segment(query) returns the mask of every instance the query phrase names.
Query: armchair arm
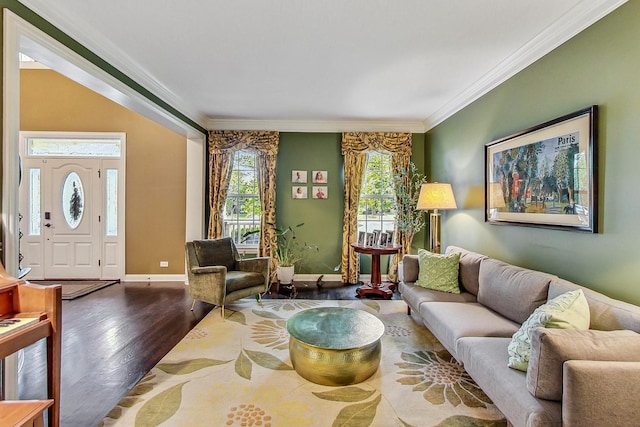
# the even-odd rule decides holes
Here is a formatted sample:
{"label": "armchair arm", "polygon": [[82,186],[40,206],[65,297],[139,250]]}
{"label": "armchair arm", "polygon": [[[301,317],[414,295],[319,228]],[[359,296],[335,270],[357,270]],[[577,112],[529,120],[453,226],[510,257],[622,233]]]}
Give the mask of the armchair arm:
{"label": "armchair arm", "polygon": [[193,266],[190,271],[194,274],[226,274],[227,270],[228,269],[224,266],[203,266],[201,267],[197,266]]}
{"label": "armchair arm", "polygon": [[403,281],[406,283],[413,282],[417,281],[418,277],[419,269],[419,261],[417,255],[405,254],[402,259],[403,267]]}
{"label": "armchair arm", "polygon": [[628,426],[637,425],[640,414],[640,406],[636,400],[640,393],[640,362],[623,362],[603,361],[571,360],[564,363],[563,368],[563,399],[562,412],[563,426]]}
{"label": "armchair arm", "polygon": [[265,285],[268,285],[269,279],[270,257],[257,257],[253,258],[241,259],[236,261],[236,266],[240,271],[255,272],[263,274],[265,278]]}

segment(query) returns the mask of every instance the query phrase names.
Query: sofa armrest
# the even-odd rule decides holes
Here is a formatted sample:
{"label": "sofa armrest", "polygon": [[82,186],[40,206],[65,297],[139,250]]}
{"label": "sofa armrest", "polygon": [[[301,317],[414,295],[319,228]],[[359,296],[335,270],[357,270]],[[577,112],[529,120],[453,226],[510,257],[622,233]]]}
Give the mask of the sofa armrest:
{"label": "sofa armrest", "polygon": [[226,274],[227,268],[224,266],[209,266],[195,267],[195,266],[191,268],[191,273],[196,274]]}
{"label": "sofa armrest", "polygon": [[406,283],[414,282],[418,280],[419,266],[419,260],[417,255],[405,254],[402,259],[403,267],[403,281]]}
{"label": "sofa armrest", "polygon": [[640,393],[640,362],[621,362],[603,361],[571,360],[564,363],[563,368],[563,401],[562,412],[563,426],[626,426],[637,425],[640,415],[640,406],[636,400]]}

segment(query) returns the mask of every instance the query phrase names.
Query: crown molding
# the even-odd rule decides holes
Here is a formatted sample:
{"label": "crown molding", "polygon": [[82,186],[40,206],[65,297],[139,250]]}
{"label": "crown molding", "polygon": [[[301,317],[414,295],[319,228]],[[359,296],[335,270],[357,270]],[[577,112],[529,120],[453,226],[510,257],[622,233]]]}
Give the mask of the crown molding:
{"label": "crown molding", "polygon": [[558,20],[535,37],[477,81],[433,114],[426,118],[422,124],[426,131],[430,130],[521,71],[559,46],[584,30],[628,1],[629,0],[592,0],[579,3]]}
{"label": "crown molding", "polygon": [[132,58],[128,56],[117,46],[112,43],[91,27],[75,21],[71,20],[69,16],[63,13],[63,9],[56,7],[55,2],[21,0],[26,6],[63,32],[88,49],[105,61],[162,100],[188,117],[203,128],[207,118],[193,107],[164,86],[160,84],[158,80],[153,78],[153,74],[143,68]]}
{"label": "crown molding", "polygon": [[423,133],[426,131],[423,121],[381,121],[355,120],[351,121],[335,120],[262,120],[220,119],[211,118],[207,122],[206,129],[213,130],[267,130],[285,132],[344,132],[357,131],[380,132],[400,132]]}
{"label": "crown molding", "polygon": [[447,119],[527,67],[628,1],[629,0],[595,0],[581,1],[553,24],[524,45],[520,49],[432,114],[420,121],[386,121],[364,120],[360,121],[324,120],[264,120],[218,119],[204,115],[157,81],[153,76],[115,46],[90,27],[74,22],[51,2],[22,0],[25,5],[46,19],[68,35],[83,44],[97,55],[158,97],[191,118],[204,128],[212,130],[274,130],[288,132],[396,131],[424,133]]}

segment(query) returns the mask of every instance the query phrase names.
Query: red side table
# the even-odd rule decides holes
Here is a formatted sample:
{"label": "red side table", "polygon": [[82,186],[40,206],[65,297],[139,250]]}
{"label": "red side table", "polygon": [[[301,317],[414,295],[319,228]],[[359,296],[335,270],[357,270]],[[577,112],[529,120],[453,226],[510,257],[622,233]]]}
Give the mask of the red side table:
{"label": "red side table", "polygon": [[395,284],[386,282],[382,283],[381,279],[380,264],[380,255],[392,255],[400,252],[401,248],[400,246],[385,247],[369,246],[361,246],[353,242],[351,245],[357,253],[367,254],[372,256],[371,275],[371,280],[369,283],[359,286],[356,291],[358,297],[363,297],[370,294],[384,297],[386,299],[391,299],[393,292],[395,289]]}

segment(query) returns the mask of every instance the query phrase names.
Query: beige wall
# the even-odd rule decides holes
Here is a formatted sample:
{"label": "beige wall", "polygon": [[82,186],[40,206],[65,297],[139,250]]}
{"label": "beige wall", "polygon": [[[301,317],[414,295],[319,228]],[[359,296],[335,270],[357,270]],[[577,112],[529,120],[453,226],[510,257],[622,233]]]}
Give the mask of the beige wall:
{"label": "beige wall", "polygon": [[[126,132],[126,274],[135,275],[158,274],[184,274],[184,256],[186,195],[186,138],[156,124],[150,120],[111,101],[51,70],[21,70],[21,131],[67,131]],[[159,268],[160,261],[169,261],[169,268]]]}

